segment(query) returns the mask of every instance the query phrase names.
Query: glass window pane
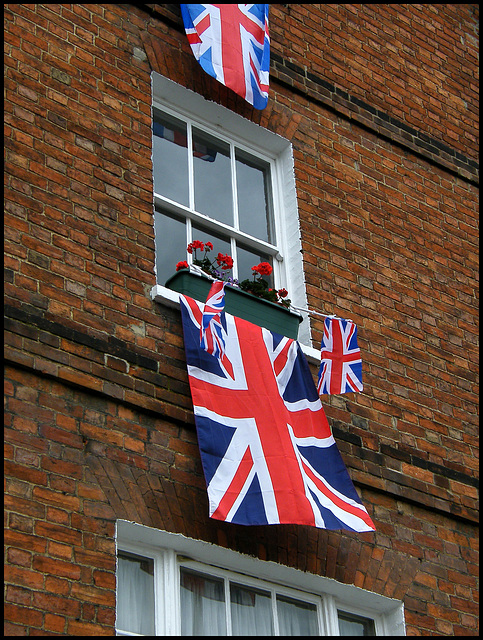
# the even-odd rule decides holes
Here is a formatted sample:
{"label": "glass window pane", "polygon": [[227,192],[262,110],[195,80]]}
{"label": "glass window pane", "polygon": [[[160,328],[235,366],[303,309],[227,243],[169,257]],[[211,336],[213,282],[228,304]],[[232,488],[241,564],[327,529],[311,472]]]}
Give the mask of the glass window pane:
{"label": "glass window pane", "polygon": [[188,158],[187,139],[187,129],[186,124],[154,109],[153,128],[153,158],[154,188],[155,192],[183,205],[189,206]]}
{"label": "glass window pane", "polygon": [[[206,255],[213,263],[218,253],[227,254],[234,258],[231,254],[231,246],[229,237],[219,234],[207,229],[200,225],[194,224],[192,226],[192,240],[199,240],[205,244],[209,240],[213,245],[213,250]],[[198,258],[201,258],[203,254],[198,250],[196,254]],[[227,272],[229,277],[233,277],[233,269]],[[216,262],[214,267],[217,267]]]}
{"label": "glass window pane", "polygon": [[181,635],[198,635],[205,636],[226,635],[226,623],[223,580],[181,568]]}
{"label": "glass window pane", "polygon": [[375,629],[374,620],[372,619],[341,611],[338,611],[339,631],[341,636],[375,636]]}
{"label": "glass window pane", "polygon": [[237,149],[236,154],[236,171],[239,226],[241,230],[259,239],[269,242],[273,242],[272,226],[270,176],[270,165],[262,162]]}
{"label": "glass window pane", "polygon": [[156,270],[156,280],[158,284],[164,285],[167,279],[173,275],[176,271],[176,264],[180,261],[187,260],[187,253],[186,226],[184,221],[170,215],[156,211],[154,215],[155,225]]}
{"label": "glass window pane", "polygon": [[231,615],[232,619],[232,635],[248,636],[267,635],[273,635],[273,625],[270,593],[234,584],[230,584]]}
{"label": "glass window pane", "polygon": [[233,226],[233,202],[231,173],[230,150],[229,145],[193,128],[193,140],[194,148],[193,152],[195,209],[199,212],[207,215],[216,220]]}
{"label": "glass window pane", "polygon": [[117,579],[117,612],[116,627],[121,630],[144,635],[154,635],[154,563],[152,559],[122,554],[118,556]]}
{"label": "glass window pane", "polygon": [[[257,265],[261,262],[267,262],[273,266],[273,260],[271,256],[252,250],[245,246],[239,244],[237,247],[237,252],[236,259],[238,267],[238,280],[241,281],[248,278],[248,279],[253,280],[253,274],[252,267]],[[273,270],[271,276],[263,276],[263,279],[268,282],[269,287],[274,288]]]}
{"label": "glass window pane", "polygon": [[319,635],[316,605],[282,596],[277,596],[277,611],[280,631],[280,635],[300,636],[311,635]]}

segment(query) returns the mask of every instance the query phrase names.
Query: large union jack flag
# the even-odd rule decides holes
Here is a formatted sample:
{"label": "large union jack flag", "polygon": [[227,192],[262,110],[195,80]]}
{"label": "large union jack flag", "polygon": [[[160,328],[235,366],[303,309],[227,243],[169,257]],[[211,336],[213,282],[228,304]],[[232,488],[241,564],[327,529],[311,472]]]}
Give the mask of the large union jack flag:
{"label": "large union jack flag", "polygon": [[294,523],[329,529],[344,529],[356,531],[371,531],[375,528],[353,485],[331,432],[306,360],[297,342],[279,335],[223,312],[227,334],[224,357],[218,358],[206,352],[200,345],[200,330],[204,305],[181,294],[180,299],[189,378],[202,463],[206,481],[209,501],[209,513],[212,518],[238,524],[251,525]]}
{"label": "large union jack flag", "polygon": [[180,4],[186,33],[194,55],[204,70],[210,75],[245,99],[257,109],[265,108],[268,100],[270,52],[270,45],[268,29],[268,4]]}
{"label": "large union jack flag", "polygon": [[357,326],[351,321],[338,318],[327,317],[324,322],[324,329],[321,347],[321,362],[318,379],[318,394],[339,394],[362,391],[363,387],[362,378],[362,365],[361,354],[357,340]]}

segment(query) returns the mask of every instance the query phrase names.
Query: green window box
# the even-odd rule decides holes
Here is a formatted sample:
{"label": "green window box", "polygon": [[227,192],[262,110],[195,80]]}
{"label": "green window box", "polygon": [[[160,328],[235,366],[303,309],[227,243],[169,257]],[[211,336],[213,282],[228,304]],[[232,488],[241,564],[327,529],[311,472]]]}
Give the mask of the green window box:
{"label": "green window box", "polygon": [[[277,304],[262,299],[235,287],[228,285],[225,288],[225,311],[231,314],[290,338],[297,339],[299,324],[302,320],[301,316]],[[165,287],[193,298],[201,302],[206,301],[212,282],[209,278],[184,270],[180,270],[166,281]]]}

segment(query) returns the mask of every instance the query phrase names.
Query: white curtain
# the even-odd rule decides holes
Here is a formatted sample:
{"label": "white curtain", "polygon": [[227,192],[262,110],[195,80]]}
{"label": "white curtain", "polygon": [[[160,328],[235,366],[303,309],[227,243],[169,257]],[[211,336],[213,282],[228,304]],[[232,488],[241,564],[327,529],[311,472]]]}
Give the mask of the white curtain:
{"label": "white curtain", "polygon": [[340,636],[375,636],[374,620],[340,611],[338,611],[338,619]]}
{"label": "white curtain", "polygon": [[[198,572],[181,568],[181,635],[218,636],[227,635],[227,626],[223,579],[214,577]],[[230,582],[230,604],[232,636],[267,636],[274,635],[271,597],[271,593]],[[319,631],[316,605],[282,596],[277,596],[277,610],[280,635],[293,636],[319,635]]]}
{"label": "white curtain", "polygon": [[117,586],[117,616],[116,625],[117,629],[150,636],[154,635],[154,594],[153,561],[149,559],[137,559],[118,556]]}
{"label": "white curtain", "polygon": [[280,635],[293,636],[319,635],[316,606],[312,604],[277,596],[277,607]]}
{"label": "white curtain", "polygon": [[222,580],[214,579],[205,575],[181,569],[181,635],[192,636],[207,636],[227,635],[224,597],[224,584]]}
{"label": "white curtain", "polygon": [[232,628],[232,634],[243,636],[273,635],[273,630],[270,593],[252,590],[235,584],[231,584],[230,589]]}

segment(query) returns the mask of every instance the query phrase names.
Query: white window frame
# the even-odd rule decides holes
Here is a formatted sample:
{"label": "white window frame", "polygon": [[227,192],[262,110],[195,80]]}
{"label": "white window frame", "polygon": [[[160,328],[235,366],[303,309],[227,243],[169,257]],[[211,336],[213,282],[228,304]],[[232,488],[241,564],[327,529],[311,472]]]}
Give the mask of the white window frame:
{"label": "white window frame", "polygon": [[[308,308],[301,250],[301,242],[297,203],[292,145],[285,139],[184,87],[152,71],[152,91],[153,107],[190,122],[211,134],[269,162],[271,166],[274,218],[276,241],[279,253],[274,255],[274,274],[277,288],[286,287],[293,304],[301,308]],[[211,221],[209,217],[196,213],[193,208],[177,205],[155,193],[153,205],[181,213],[187,217],[219,231],[223,231],[223,224]],[[316,363],[320,363],[320,352],[312,347],[310,324],[306,313],[300,325],[298,340],[307,356]],[[151,290],[151,299],[169,306],[179,307],[179,294],[157,283]],[[262,241],[254,242],[241,232],[235,233],[238,239],[255,248],[273,254],[272,246]],[[231,228],[229,234],[233,236]]]}
{"label": "white window frame", "polygon": [[404,608],[402,602],[327,578],[268,561],[264,561],[213,544],[119,519],[116,524],[116,544],[118,553],[124,550],[154,560],[155,635],[177,636],[181,634],[180,609],[180,566],[186,566],[210,575],[228,578],[240,584],[244,584],[317,604],[319,624],[325,635],[339,636],[338,610],[373,619],[377,636],[405,636]]}

